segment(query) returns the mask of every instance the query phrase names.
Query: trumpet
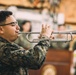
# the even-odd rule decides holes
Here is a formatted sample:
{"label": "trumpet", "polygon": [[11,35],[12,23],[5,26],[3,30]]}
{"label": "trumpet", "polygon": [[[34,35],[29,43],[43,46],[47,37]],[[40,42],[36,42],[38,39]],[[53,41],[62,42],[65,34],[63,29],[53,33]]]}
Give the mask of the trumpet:
{"label": "trumpet", "polygon": [[49,39],[51,38],[45,39],[34,39],[32,40],[28,39],[28,35],[31,34],[40,34],[40,32],[19,32],[19,34],[26,34],[26,37],[25,37],[27,41],[29,41],[31,43],[36,43],[42,40],[50,40],[52,42],[69,42],[73,40],[73,36],[71,35],[76,34],[76,30],[71,30],[73,31],[55,31],[51,34],[68,34],[66,35],[70,34],[70,38],[69,40],[67,36],[67,39]]}

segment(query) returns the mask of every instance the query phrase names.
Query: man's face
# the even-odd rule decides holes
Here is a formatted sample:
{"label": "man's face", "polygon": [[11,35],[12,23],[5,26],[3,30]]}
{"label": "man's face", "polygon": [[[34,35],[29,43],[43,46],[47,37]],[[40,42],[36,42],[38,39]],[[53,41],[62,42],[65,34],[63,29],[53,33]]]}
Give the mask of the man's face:
{"label": "man's face", "polygon": [[9,41],[10,42],[12,42],[16,40],[18,36],[18,33],[20,28],[16,22],[17,22],[15,18],[11,15],[6,19],[6,22],[4,23],[9,25],[1,26],[2,28],[2,37]]}

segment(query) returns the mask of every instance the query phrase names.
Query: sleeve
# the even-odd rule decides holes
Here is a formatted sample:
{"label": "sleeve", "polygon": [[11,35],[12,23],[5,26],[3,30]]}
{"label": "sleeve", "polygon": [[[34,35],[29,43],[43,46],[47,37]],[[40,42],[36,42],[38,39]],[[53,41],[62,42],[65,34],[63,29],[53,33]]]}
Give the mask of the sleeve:
{"label": "sleeve", "polygon": [[46,41],[42,40],[37,44],[35,45],[33,49],[28,50],[24,50],[22,47],[18,47],[13,45],[9,45],[5,47],[4,48],[3,58],[2,61],[6,64],[12,66],[17,66],[15,67],[20,66],[25,68],[34,69],[39,69],[43,63],[45,59],[46,55],[47,52],[49,47],[50,47],[50,41],[48,40],[44,40]]}

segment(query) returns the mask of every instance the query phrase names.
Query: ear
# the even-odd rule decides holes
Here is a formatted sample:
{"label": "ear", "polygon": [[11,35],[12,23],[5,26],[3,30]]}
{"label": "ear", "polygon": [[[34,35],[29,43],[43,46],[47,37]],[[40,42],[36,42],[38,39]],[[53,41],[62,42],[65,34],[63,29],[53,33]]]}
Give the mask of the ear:
{"label": "ear", "polygon": [[0,34],[3,34],[3,28],[4,27],[0,26]]}

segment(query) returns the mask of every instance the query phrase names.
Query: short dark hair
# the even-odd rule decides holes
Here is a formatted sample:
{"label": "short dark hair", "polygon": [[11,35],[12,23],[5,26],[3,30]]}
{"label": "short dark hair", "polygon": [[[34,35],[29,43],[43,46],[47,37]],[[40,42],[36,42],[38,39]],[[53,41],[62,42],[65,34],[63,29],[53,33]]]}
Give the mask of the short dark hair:
{"label": "short dark hair", "polygon": [[14,13],[11,12],[11,11],[2,10],[1,12],[0,10],[0,25],[7,20],[5,19]]}

